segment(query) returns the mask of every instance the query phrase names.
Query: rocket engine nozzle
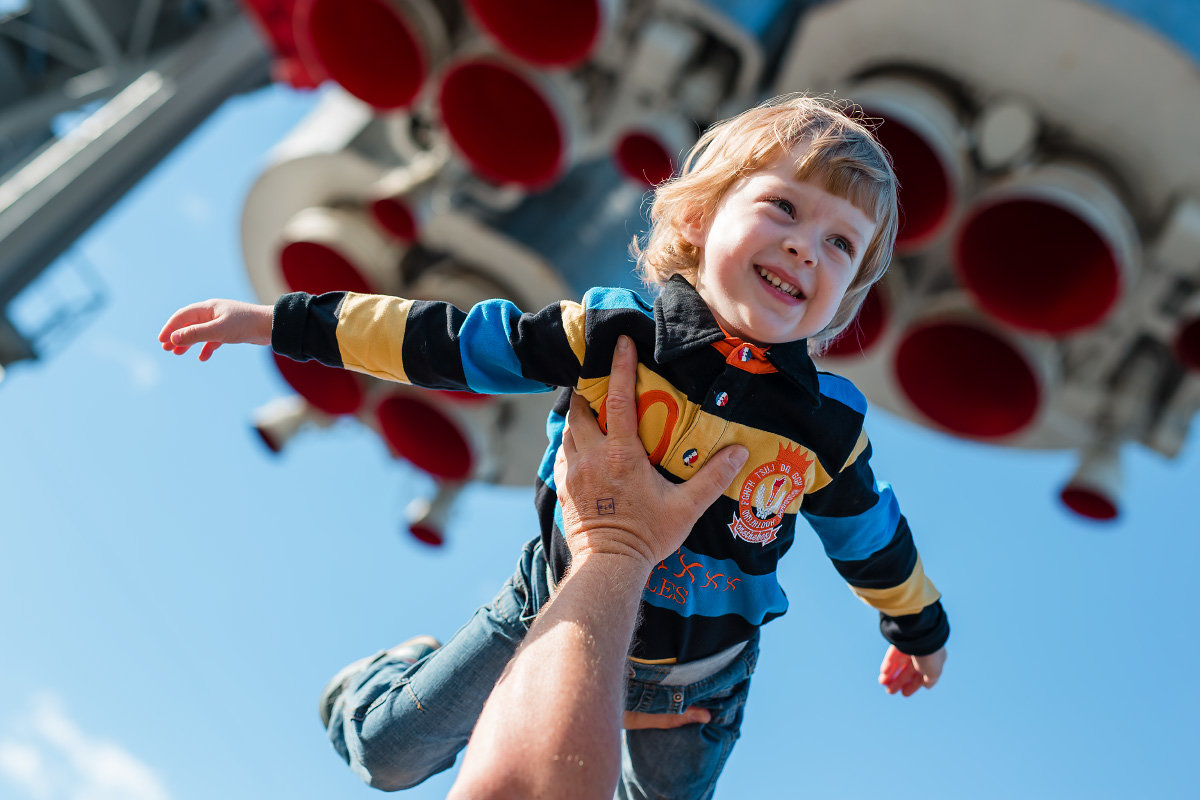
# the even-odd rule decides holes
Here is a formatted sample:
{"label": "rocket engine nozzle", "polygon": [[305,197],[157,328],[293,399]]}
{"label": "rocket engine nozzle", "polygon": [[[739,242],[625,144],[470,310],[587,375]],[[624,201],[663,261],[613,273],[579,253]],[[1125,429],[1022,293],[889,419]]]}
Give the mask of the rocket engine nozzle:
{"label": "rocket engine nozzle", "polygon": [[1182,311],[1180,323],[1176,330],[1173,345],[1175,355],[1181,364],[1193,372],[1200,373],[1200,296],[1186,304]]}
{"label": "rocket engine nozzle", "polygon": [[277,354],[272,354],[275,364],[285,381],[314,408],[329,415],[355,414],[363,405],[365,394],[360,378],[353,373],[326,366],[316,361],[299,362]]}
{"label": "rocket engine nozzle", "polygon": [[367,205],[369,213],[379,227],[397,240],[409,244],[417,241],[419,233],[418,217],[408,202],[402,197],[381,197],[373,200]]}
{"label": "rocket engine nozzle", "polygon": [[933,318],[916,324],[905,333],[897,348],[894,367],[900,388],[915,408],[937,425],[955,434],[978,439],[998,439],[1016,435],[1033,424],[1043,404],[1043,379],[1033,361],[1011,340],[978,321],[948,317]]}
{"label": "rocket engine nozzle", "polygon": [[439,548],[445,544],[445,529],[455,502],[464,485],[458,482],[439,482],[432,498],[418,498],[412,501],[406,510],[406,515],[409,524],[408,531],[416,539],[426,545]]}
{"label": "rocket engine nozzle", "polygon": [[649,186],[655,186],[671,177],[675,168],[674,157],[661,140],[649,131],[634,130],[625,133],[618,140],[614,149],[614,157],[620,170],[631,179]]}
{"label": "rocket engine nozzle", "polygon": [[598,0],[466,0],[466,7],[478,25],[509,53],[531,64],[541,67],[571,66],[584,60],[593,50],[600,39],[606,20],[606,11]]}
{"label": "rocket engine nozzle", "polygon": [[298,394],[277,399],[256,410],[253,417],[253,428],[269,451],[278,455],[293,437],[306,427],[327,427],[333,418],[315,409]]}
{"label": "rocket engine nozzle", "polygon": [[466,436],[457,423],[427,400],[408,394],[393,394],[379,403],[376,413],[382,435],[393,452],[427,473],[442,480],[460,481],[470,477],[475,464],[475,456]]}
{"label": "rocket engine nozzle", "polygon": [[282,234],[278,260],[283,280],[290,290],[319,294],[330,291],[352,291],[362,293],[374,293],[395,288],[401,248],[376,232],[364,214],[343,209],[315,207],[301,210],[286,225]]}
{"label": "rocket engine nozzle", "polygon": [[909,78],[880,76],[860,83],[849,93],[860,105],[866,114],[883,120],[874,133],[890,156],[899,184],[900,227],[897,234],[896,249],[902,253],[921,248],[939,235],[951,219],[961,199],[968,169],[964,129],[950,100],[931,86]]}
{"label": "rocket engine nozzle", "polygon": [[302,53],[349,93],[377,109],[394,110],[408,107],[419,93],[440,54],[445,36],[435,12],[422,0],[301,0],[295,9],[296,39]]}
{"label": "rocket engine nozzle", "polygon": [[880,294],[879,284],[871,287],[854,319],[846,329],[828,343],[821,355],[828,358],[840,358],[859,357],[871,350],[883,335],[890,321],[890,312]]}
{"label": "rocket engine nozzle", "polygon": [[567,124],[552,98],[542,91],[534,75],[493,58],[470,58],[455,64],[447,69],[441,84],[438,103],[442,124],[457,149],[476,172],[486,179],[503,184],[514,184],[529,189],[542,188],[554,182],[566,168],[568,143]]}
{"label": "rocket engine nozzle", "polygon": [[970,211],[958,232],[953,251],[954,266],[964,286],[974,295],[981,307],[996,318],[1024,331],[1060,336],[1090,328],[1102,322],[1117,305],[1124,290],[1132,283],[1137,234],[1126,210],[1111,188],[1079,168],[1046,167],[985,195]]}
{"label": "rocket engine nozzle", "polygon": [[1119,449],[1115,441],[1101,441],[1089,447],[1083,452],[1079,466],[1067,485],[1060,491],[1060,499],[1071,511],[1085,518],[1098,521],[1111,521],[1119,515],[1119,501],[1122,479]]}

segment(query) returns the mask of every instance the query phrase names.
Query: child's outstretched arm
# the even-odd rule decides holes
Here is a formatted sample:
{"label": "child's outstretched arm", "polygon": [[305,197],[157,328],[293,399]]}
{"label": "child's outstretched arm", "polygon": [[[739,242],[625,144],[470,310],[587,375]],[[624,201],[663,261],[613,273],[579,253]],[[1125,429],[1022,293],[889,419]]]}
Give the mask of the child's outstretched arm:
{"label": "child's outstretched arm", "polygon": [[176,311],[165,324],[158,337],[164,349],[182,355],[193,345],[203,343],[198,360],[207,361],[221,344],[240,343],[267,345],[271,344],[272,306],[224,299],[213,299],[186,306]]}
{"label": "child's outstretched arm", "polygon": [[946,650],[944,646],[932,654],[921,656],[911,656],[902,652],[893,645],[887,650],[880,668],[879,682],[889,694],[901,693],[906,697],[910,696],[922,687],[931,688],[936,684],[941,674],[947,655]]}

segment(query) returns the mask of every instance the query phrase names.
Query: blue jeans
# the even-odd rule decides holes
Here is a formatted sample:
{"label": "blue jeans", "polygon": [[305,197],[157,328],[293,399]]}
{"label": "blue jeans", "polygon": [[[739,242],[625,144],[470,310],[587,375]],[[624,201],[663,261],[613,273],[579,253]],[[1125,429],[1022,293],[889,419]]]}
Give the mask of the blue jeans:
{"label": "blue jeans", "polygon": [[[363,780],[374,787],[386,790],[407,789],[452,766],[467,741],[489,694],[550,594],[546,562],[539,539],[525,545],[515,572],[490,604],[483,606],[444,646],[412,665],[395,660],[384,651],[349,682],[333,706],[328,733],[333,746]],[[631,663],[626,709],[654,713],[678,713],[691,704],[711,709],[711,722],[666,730],[625,731],[620,798],[708,798],[739,734],[743,710],[758,651],[757,635],[734,660],[715,674],[681,687],[661,683],[670,668]]]}

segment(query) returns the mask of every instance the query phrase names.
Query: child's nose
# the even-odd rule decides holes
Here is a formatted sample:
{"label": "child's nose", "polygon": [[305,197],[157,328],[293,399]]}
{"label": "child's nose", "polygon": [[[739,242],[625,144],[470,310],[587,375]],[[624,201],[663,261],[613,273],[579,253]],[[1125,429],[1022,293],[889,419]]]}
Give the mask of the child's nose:
{"label": "child's nose", "polygon": [[791,236],[785,242],[785,246],[788,253],[792,258],[808,266],[815,266],[816,262],[816,247],[803,236]]}

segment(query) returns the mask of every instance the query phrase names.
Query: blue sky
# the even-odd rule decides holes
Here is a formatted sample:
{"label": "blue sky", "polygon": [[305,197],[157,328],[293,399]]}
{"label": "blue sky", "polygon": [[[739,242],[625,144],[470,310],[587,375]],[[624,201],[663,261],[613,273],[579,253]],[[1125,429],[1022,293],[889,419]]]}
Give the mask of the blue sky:
{"label": "blue sky", "polygon": [[[272,147],[310,108],[314,97],[274,88],[231,101],[85,237],[72,254],[102,279],[109,302],[99,314],[42,363],[14,367],[0,386],[0,506],[4,507],[0,561],[0,797],[16,800],[178,800],[379,797],[359,783],[327,745],[316,718],[316,693],[341,664],[421,632],[446,637],[508,577],[522,542],[535,530],[530,491],[474,487],[460,501],[445,550],[431,552],[402,533],[403,509],[430,488],[426,477],[390,458],[375,435],[353,422],[297,439],[280,458],[266,453],[249,426],[250,411],[287,391],[262,349],[225,347],[207,364],[163,354],[154,339],[163,321],[178,305],[212,296],[251,297],[238,242],[241,199]],[[1193,675],[1200,649],[1188,624],[1200,544],[1192,501],[1200,468],[1200,438],[1194,432],[1182,456],[1171,462],[1140,449],[1129,452],[1126,514],[1116,525],[1088,525],[1060,510],[1055,495],[1075,464],[1071,454],[1017,452],[960,442],[874,411],[875,470],[893,483],[919,540],[927,568],[945,596],[953,627],[946,676],[936,690],[907,699],[886,696],[874,681],[884,646],[872,612],[849,594],[812,537],[800,537],[781,573],[792,611],[767,627],[743,732],[721,782],[717,797],[1064,798],[1193,797],[1199,692]],[[1168,31],[1183,3],[1141,4]],[[443,775],[404,797],[442,798],[451,778]]]}

